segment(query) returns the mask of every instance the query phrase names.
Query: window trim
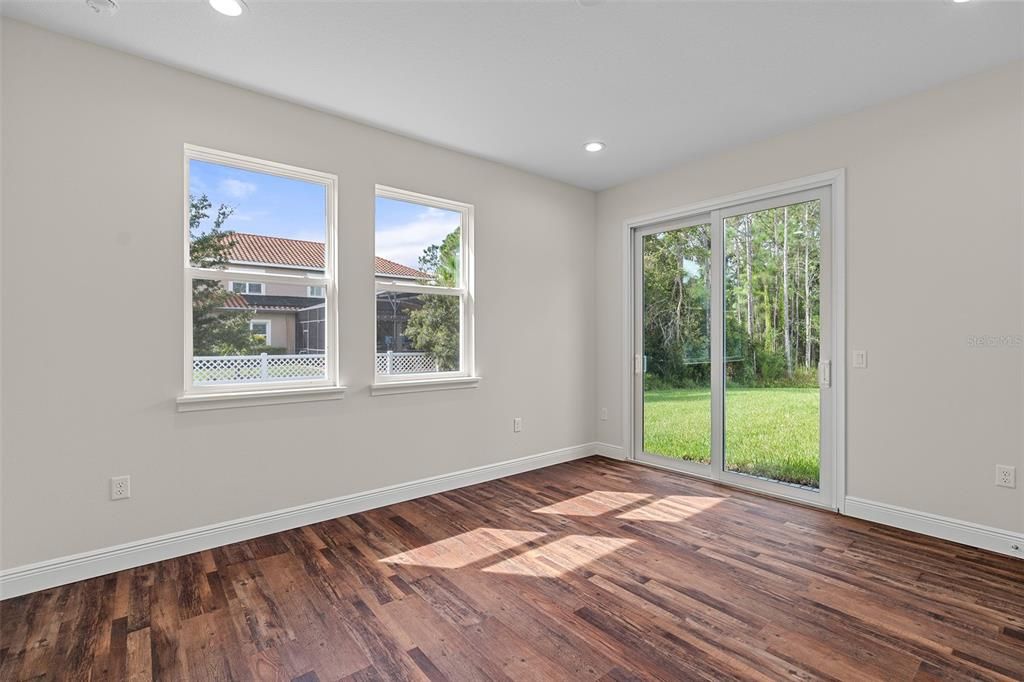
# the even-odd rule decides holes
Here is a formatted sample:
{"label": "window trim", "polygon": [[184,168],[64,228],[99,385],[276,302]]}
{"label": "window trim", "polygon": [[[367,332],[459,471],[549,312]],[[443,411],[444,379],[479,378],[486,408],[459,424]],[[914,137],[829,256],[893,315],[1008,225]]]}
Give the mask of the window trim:
{"label": "window trim", "polygon": [[321,289],[325,288],[321,285],[307,285],[306,289],[308,298],[322,298],[325,296],[322,294],[316,295],[311,291],[315,288]]}
{"label": "window trim", "polygon": [[[238,397],[238,406],[266,404],[259,396],[264,395],[273,398],[285,394],[301,396],[303,392],[319,395],[329,388],[343,394],[345,388],[340,381],[340,368],[338,284],[339,258],[337,242],[338,175],[185,143],[183,147],[182,225],[183,301],[184,338],[183,351],[183,391],[178,400],[179,410],[186,404],[203,402],[206,396],[220,396],[222,402]],[[325,187],[325,268],[324,275],[261,273],[235,267],[230,262],[224,269],[208,269],[192,266],[190,256],[189,213],[189,181],[190,163],[193,159],[239,169],[318,184]],[[323,286],[325,311],[325,376],[321,379],[201,386],[193,385],[193,370],[192,283],[194,279],[216,280],[228,285],[233,281],[255,281],[263,284],[276,283]]]}
{"label": "window trim", "polygon": [[376,210],[374,216],[374,238],[371,242],[371,270],[374,274],[374,303],[373,307],[374,353],[376,353],[377,315],[376,296],[383,292],[411,293],[456,296],[460,297],[460,362],[458,371],[381,375],[376,372],[375,357],[371,358],[372,377],[371,396],[411,391],[387,390],[399,386],[429,390],[433,385],[448,388],[476,387],[478,378],[475,365],[475,310],[474,205],[388,186],[376,184],[374,200],[381,197],[456,212],[462,214],[460,242],[460,285],[452,288],[398,281],[383,282],[377,280],[375,271],[376,245]]}
{"label": "window trim", "polygon": [[272,319],[252,318],[249,323],[250,333],[253,333],[253,324],[261,323],[266,326],[265,341],[264,345],[271,348]]}
{"label": "window trim", "polygon": [[[244,294],[253,295],[265,295],[265,283],[261,282],[241,280],[233,280],[228,282],[228,288],[230,292],[246,295]],[[247,290],[251,284],[258,284],[260,287],[260,292],[256,294]],[[240,284],[245,285],[246,291],[242,292],[234,292],[234,284]]]}

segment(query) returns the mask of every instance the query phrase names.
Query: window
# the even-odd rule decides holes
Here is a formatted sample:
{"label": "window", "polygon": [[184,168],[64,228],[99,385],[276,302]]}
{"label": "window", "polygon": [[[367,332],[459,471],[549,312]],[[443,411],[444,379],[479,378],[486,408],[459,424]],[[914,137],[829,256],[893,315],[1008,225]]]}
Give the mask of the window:
{"label": "window", "polygon": [[230,282],[230,289],[235,293],[260,295],[264,294],[264,286],[262,282]]}
{"label": "window", "polygon": [[255,342],[260,345],[266,346],[270,346],[271,334],[271,320],[254,320],[250,320],[250,332]]}
{"label": "window", "polygon": [[376,198],[375,237],[376,341],[375,368],[376,385],[458,379],[474,377],[472,257],[473,211],[471,205],[378,186]]}
{"label": "window", "polygon": [[[333,175],[186,145],[185,248],[184,258],[186,293],[185,395],[178,404],[214,400],[217,393],[235,393],[251,397],[266,389],[278,395],[289,390],[307,393],[337,387],[334,224],[337,179]],[[252,299],[247,295],[264,295],[269,288],[275,292],[274,300]]]}

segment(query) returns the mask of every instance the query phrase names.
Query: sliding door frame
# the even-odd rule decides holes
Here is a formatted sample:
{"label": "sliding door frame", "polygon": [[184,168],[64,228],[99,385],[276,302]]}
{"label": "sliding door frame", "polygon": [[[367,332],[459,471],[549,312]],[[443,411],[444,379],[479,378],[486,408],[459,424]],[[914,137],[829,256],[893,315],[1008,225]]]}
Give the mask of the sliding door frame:
{"label": "sliding door frame", "polygon": [[[845,254],[845,168],[754,189],[624,221],[622,235],[623,296],[622,329],[623,333],[622,384],[623,447],[626,459],[714,479],[721,483],[745,488],[802,503],[829,508],[844,512],[846,488],[846,417]],[[816,503],[797,488],[791,493],[782,485],[762,486],[735,476],[720,476],[710,469],[722,464],[722,444],[712,439],[712,464],[704,474],[700,468],[679,467],[644,456],[636,406],[637,382],[644,378],[636,372],[636,358],[643,345],[637,338],[635,316],[641,301],[636,289],[638,263],[633,242],[638,231],[646,233],[694,223],[710,215],[712,222],[712,270],[712,367],[721,367],[723,349],[714,334],[722,334],[724,286],[722,280],[724,257],[721,218],[737,207],[776,199],[806,191],[825,189],[830,203],[831,241],[830,257],[831,291],[829,296],[831,345],[831,414],[827,416],[832,436],[824,445],[832,452],[821,452],[823,458],[831,454],[831,472],[821,470],[829,477],[830,501]],[[713,433],[724,434],[722,405],[724,377],[712,372],[712,392],[718,396],[712,403]]]}
{"label": "sliding door frame", "polygon": [[[631,285],[634,311],[642,311],[644,298],[643,255],[643,239],[648,236],[680,230],[685,230],[710,223],[712,241],[709,245],[713,252],[715,238],[714,234],[713,213],[705,212],[680,219],[647,223],[630,230],[633,267]],[[644,355],[642,326],[634,319],[631,323],[633,349],[633,374],[631,411],[633,422],[642,424],[644,405],[642,390],[637,389],[637,381],[642,385],[646,371],[643,360],[638,360],[638,356]],[[683,460],[673,460],[670,467],[703,478],[713,478],[712,469],[716,464],[714,437],[708,439],[711,444],[708,464]],[[709,311],[710,319],[711,367],[715,367],[716,339],[716,297],[714,283],[717,276],[715,264],[713,260],[707,276],[712,286]],[[632,438],[632,450],[637,461],[655,466],[666,466],[667,457],[646,454],[643,445],[643,429],[633,429]],[[715,407],[712,399],[711,412],[712,417],[707,426],[713,436],[715,419]],[[715,376],[712,370],[710,391],[714,397]]]}

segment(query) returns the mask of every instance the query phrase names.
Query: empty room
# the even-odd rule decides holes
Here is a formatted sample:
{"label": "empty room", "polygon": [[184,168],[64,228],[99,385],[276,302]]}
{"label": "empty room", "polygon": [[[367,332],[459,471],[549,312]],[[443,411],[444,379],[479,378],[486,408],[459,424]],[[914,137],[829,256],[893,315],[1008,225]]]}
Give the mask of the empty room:
{"label": "empty room", "polygon": [[3,0],[0,20],[0,680],[183,681],[560,680],[1024,680],[1024,436],[1024,0],[508,0]]}

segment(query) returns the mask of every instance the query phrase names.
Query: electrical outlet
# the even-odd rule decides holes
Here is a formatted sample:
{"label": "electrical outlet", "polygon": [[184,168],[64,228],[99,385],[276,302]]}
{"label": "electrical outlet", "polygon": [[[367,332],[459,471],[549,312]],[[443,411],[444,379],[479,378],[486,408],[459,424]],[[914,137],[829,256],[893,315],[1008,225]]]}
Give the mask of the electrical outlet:
{"label": "electrical outlet", "polygon": [[867,368],[867,358],[866,351],[862,350],[853,350],[853,368]]}
{"label": "electrical outlet", "polygon": [[513,432],[518,433],[522,431],[522,417],[514,417],[513,422]]}
{"label": "electrical outlet", "polygon": [[119,476],[110,479],[110,500],[126,499],[131,497],[130,476]]}
{"label": "electrical outlet", "polygon": [[1015,475],[1015,466],[997,465],[996,470],[996,485],[1001,487],[1014,488],[1016,487]]}
{"label": "electrical outlet", "polygon": [[607,421],[608,419],[608,409],[606,408],[601,408],[600,411],[599,415],[599,419],[602,421]]}

